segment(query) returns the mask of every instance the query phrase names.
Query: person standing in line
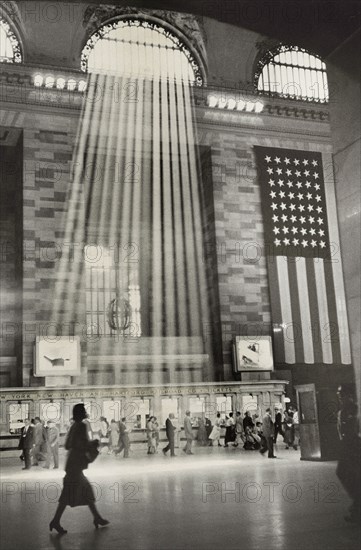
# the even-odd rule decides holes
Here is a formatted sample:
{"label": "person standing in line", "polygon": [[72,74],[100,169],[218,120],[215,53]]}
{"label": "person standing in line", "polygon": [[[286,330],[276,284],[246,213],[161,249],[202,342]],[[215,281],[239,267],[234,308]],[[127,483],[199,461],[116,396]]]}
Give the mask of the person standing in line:
{"label": "person standing in line", "polygon": [[170,413],[166,421],[166,434],[168,441],[168,445],[162,449],[162,451],[165,456],[170,449],[170,454],[172,457],[175,456],[175,449],[174,451],[175,443],[175,434],[176,428],[173,423],[174,415],[173,413]]}
{"label": "person standing in line", "polygon": [[186,444],[182,451],[186,453],[187,454],[191,455],[193,454],[191,450],[193,438],[193,433],[192,426],[190,418],[190,412],[188,409],[185,414],[186,414],[185,418],[184,419],[184,431],[186,439]]}
{"label": "person standing in line", "polygon": [[204,416],[202,415],[199,419],[198,431],[197,436],[197,440],[200,446],[206,446],[208,441],[207,431],[205,425]]}
{"label": "person standing in line", "polygon": [[129,435],[129,431],[126,425],[126,417],[123,417],[119,423],[119,441],[117,450],[115,452],[116,455],[119,455],[124,449],[124,458],[128,458],[129,456],[130,442]]}
{"label": "person standing in line", "polygon": [[233,417],[233,412],[230,412],[226,421],[226,429],[224,447],[228,447],[228,443],[233,441],[234,443],[235,425],[235,421]]}
{"label": "person standing in line", "polygon": [[284,436],[284,434],[282,426],[282,413],[280,409],[275,409],[275,421],[274,426],[275,430],[274,441],[275,445],[277,442],[277,437],[279,433],[283,438]]}
{"label": "person standing in line", "polygon": [[157,417],[153,417],[153,435],[155,450],[156,454],[158,452],[159,440],[160,439],[159,434],[159,424],[157,420]]}
{"label": "person standing in line", "polygon": [[55,423],[51,421],[48,421],[46,430],[47,432],[47,451],[46,462],[44,468],[50,469],[50,459],[52,455],[54,463],[53,469],[58,469],[59,465],[59,431]]}
{"label": "person standing in line", "polygon": [[252,418],[250,411],[247,410],[244,417],[243,422],[243,429],[246,434],[247,429],[248,427],[252,431],[255,425]]}
{"label": "person standing in line", "polygon": [[211,432],[209,436],[210,441],[209,445],[213,447],[213,442],[217,442],[219,447],[221,447],[222,446],[220,442],[221,432],[221,428],[222,424],[221,415],[220,413],[217,413],[216,419],[213,427]]}
{"label": "person standing in line", "polygon": [[117,446],[118,448],[119,436],[119,432],[118,428],[117,423],[114,419],[112,419],[110,424],[110,428],[109,445],[111,453],[115,453]]}
{"label": "person standing in line", "polygon": [[146,427],[147,441],[148,449],[147,454],[154,454],[156,449],[155,450],[154,429],[154,416],[150,416],[147,423]]}
{"label": "person standing in line", "polygon": [[34,422],[33,434],[34,438],[33,459],[33,466],[39,466],[39,460],[43,460],[46,458],[42,450],[45,444],[46,446],[46,437],[45,430],[44,426],[39,417],[35,417]]}
{"label": "person standing in line", "polygon": [[285,414],[285,430],[284,441],[286,445],[285,449],[288,449],[294,445],[294,424],[293,415],[294,415],[292,407],[290,407],[288,411],[286,409]]}
{"label": "person standing in line", "polygon": [[273,444],[274,440],[274,423],[271,417],[271,409],[267,407],[265,416],[263,418],[262,430],[263,432],[263,444],[264,446],[260,449],[260,453],[263,454],[268,450],[268,458],[278,458],[274,454]]}
{"label": "person standing in line", "polygon": [[33,427],[31,426],[30,419],[26,418],[24,422],[24,426],[21,429],[21,434],[18,448],[22,451],[24,459],[24,466],[23,470],[29,470],[31,467],[31,453],[34,443]]}

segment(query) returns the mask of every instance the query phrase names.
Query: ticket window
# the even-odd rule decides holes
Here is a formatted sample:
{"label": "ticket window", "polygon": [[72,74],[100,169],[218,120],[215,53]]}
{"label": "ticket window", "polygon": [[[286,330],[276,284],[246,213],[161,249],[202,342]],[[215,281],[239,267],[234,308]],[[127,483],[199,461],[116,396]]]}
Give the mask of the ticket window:
{"label": "ticket window", "polygon": [[243,416],[245,415],[247,411],[249,411],[252,417],[257,414],[258,414],[258,401],[257,396],[246,395],[242,395],[241,397],[242,407],[242,411],[241,411]]}
{"label": "ticket window", "polygon": [[120,399],[115,399],[113,400],[108,400],[103,402],[103,415],[109,423],[113,420],[119,422],[124,415],[122,409],[123,401]]}
{"label": "ticket window", "polygon": [[123,409],[123,415],[126,419],[126,424],[132,429],[145,429],[148,420],[150,416],[150,399],[136,398],[126,402]]}
{"label": "ticket window", "polygon": [[171,412],[174,416],[174,424],[178,426],[179,420],[179,398],[175,397],[163,397],[161,400],[161,427],[165,426],[166,420]]}
{"label": "ticket window", "polygon": [[191,420],[192,426],[197,427],[199,426],[199,419],[203,416],[204,418],[206,406],[206,398],[204,397],[190,397],[189,400],[189,408],[191,415]]}
{"label": "ticket window", "polygon": [[217,413],[220,413],[222,421],[223,420],[225,420],[226,416],[233,410],[232,407],[232,396],[216,396]]}
{"label": "ticket window", "polygon": [[29,403],[9,403],[8,408],[8,416],[9,432],[14,434],[20,433],[21,428],[25,425],[24,423],[24,419],[29,418]]}

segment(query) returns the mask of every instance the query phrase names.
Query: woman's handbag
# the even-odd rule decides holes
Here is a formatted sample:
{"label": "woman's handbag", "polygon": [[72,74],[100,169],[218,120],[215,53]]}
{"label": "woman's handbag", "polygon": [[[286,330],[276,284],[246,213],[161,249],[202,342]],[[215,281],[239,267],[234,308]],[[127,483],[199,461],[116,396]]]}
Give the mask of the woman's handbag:
{"label": "woman's handbag", "polygon": [[94,440],[89,442],[89,446],[87,451],[86,451],[85,455],[87,459],[88,463],[93,463],[99,454],[98,445],[99,447],[99,442],[98,440]]}

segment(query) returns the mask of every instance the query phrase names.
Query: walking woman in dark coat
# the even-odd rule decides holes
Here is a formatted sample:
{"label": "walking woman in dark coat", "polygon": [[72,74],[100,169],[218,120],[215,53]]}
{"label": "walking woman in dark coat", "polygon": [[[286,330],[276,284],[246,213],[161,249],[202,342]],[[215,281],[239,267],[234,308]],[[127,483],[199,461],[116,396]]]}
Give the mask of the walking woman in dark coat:
{"label": "walking woman in dark coat", "polygon": [[88,480],[84,475],[83,470],[87,468],[89,462],[93,461],[97,451],[98,441],[90,441],[88,437],[87,426],[83,421],[87,416],[84,405],[81,403],[75,405],[73,409],[73,423],[68,433],[65,445],[65,448],[69,451],[65,469],[66,474],[64,478],[63,488],[55,515],[49,526],[50,530],[55,529],[59,534],[63,534],[67,533],[60,524],[61,517],[67,505],[72,507],[85,505],[89,506],[94,518],[94,524],[97,529],[99,525],[106,525],[110,522],[102,518],[96,508],[93,490]]}

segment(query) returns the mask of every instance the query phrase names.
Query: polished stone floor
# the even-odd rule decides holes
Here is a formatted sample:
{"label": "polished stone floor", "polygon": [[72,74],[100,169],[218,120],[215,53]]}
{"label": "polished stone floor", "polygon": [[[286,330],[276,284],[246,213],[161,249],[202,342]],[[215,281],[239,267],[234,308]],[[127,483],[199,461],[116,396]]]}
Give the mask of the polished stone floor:
{"label": "polished stone floor", "polygon": [[17,459],[1,459],[1,484],[2,494],[0,544],[1,550],[46,550],[54,548],[58,550],[124,550],[223,549],[301,550],[316,549],[339,550],[358,549],[360,545],[360,527],[347,525],[343,518],[350,501],[335,476],[335,462],[320,463],[300,461],[299,453],[293,450],[286,450],[280,445],[276,451],[278,459],[270,460],[256,452],[247,452],[232,448],[194,448],[194,456],[186,456],[178,450],[178,457],[164,457],[162,453],[145,457],[142,451],[133,451],[129,460],[101,454],[87,472],[97,495],[97,505],[102,515],[110,521],[110,525],[96,531],[93,526],[91,514],[86,507],[67,508],[62,519],[62,524],[69,532],[62,537],[49,533],[48,524],[54,513],[64,474],[63,470],[46,470],[35,466],[29,471],[21,471],[22,463]]}

